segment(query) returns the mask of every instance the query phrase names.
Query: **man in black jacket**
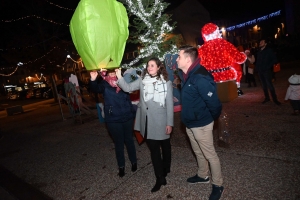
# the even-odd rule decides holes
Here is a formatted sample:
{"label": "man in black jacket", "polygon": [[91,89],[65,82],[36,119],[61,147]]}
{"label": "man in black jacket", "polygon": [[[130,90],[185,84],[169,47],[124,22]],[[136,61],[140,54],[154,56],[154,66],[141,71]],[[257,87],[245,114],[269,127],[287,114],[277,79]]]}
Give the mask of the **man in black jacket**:
{"label": "man in black jacket", "polygon": [[272,79],[273,67],[276,62],[276,57],[272,49],[268,47],[265,39],[261,39],[259,44],[260,50],[257,55],[256,65],[256,69],[258,72],[259,77],[261,81],[265,97],[264,101],[262,103],[264,104],[270,101],[270,99],[268,90],[269,88],[274,103],[278,105],[282,105],[281,104],[277,99],[277,95],[276,95],[274,87],[272,83]]}

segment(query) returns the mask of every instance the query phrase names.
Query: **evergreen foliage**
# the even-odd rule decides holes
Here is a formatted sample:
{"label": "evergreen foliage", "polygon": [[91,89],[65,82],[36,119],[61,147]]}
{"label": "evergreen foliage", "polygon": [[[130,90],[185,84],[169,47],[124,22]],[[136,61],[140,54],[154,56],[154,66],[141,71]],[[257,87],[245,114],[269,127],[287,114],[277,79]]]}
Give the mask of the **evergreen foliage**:
{"label": "evergreen foliage", "polygon": [[171,33],[175,27],[176,23],[174,21],[171,26],[169,23],[171,20],[171,15],[163,13],[169,4],[160,0],[119,0],[126,6],[130,21],[130,31],[129,36],[128,43],[136,44],[138,48],[138,56],[134,60],[127,64],[125,64],[121,67],[127,68],[132,67],[139,67],[145,66],[145,64],[150,57],[157,57],[161,60],[164,60],[164,56],[168,53],[177,53],[176,43],[180,40],[175,36]]}

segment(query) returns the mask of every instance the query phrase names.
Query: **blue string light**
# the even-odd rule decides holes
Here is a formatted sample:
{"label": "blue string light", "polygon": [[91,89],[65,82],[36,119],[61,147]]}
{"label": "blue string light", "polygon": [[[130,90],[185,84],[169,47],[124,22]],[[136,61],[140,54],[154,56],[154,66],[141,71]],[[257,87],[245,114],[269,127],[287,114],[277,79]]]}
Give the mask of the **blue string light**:
{"label": "blue string light", "polygon": [[276,16],[279,16],[281,14],[281,10],[274,12],[268,15],[263,16],[256,19],[251,20],[237,25],[231,26],[227,28],[226,27],[226,31],[231,31],[237,28],[241,28],[246,26],[248,25],[257,24],[255,23],[260,22]]}

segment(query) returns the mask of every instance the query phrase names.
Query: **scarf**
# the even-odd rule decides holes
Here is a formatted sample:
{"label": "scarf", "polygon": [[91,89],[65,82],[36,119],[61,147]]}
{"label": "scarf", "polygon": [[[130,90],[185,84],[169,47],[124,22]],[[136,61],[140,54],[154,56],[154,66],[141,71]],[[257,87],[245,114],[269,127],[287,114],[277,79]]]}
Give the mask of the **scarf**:
{"label": "scarf", "polygon": [[142,82],[144,86],[143,91],[144,89],[143,99],[144,97],[145,102],[150,101],[148,100],[153,99],[154,102],[156,102],[160,103],[160,106],[164,107],[165,105],[165,100],[167,92],[167,87],[166,82],[161,74],[159,81],[158,79],[157,81],[157,77],[150,77],[150,75],[146,74]]}
{"label": "scarf", "polygon": [[117,77],[115,77],[105,76],[104,79],[106,81],[113,87],[116,87],[116,93],[117,93],[121,90],[119,86],[117,84]]}
{"label": "scarf", "polygon": [[187,72],[188,73],[184,73],[183,71],[183,77],[185,81],[188,77],[189,72],[193,70],[197,65],[198,64],[200,64],[200,58],[197,58],[194,62],[189,68]]}

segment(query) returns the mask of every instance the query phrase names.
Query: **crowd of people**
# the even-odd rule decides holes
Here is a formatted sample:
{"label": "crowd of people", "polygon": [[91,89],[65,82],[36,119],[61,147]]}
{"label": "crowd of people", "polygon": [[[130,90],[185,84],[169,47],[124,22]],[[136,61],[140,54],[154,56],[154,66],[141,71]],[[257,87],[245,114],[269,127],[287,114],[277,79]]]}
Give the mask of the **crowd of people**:
{"label": "crowd of people", "polygon": [[[131,163],[131,171],[137,171],[137,163],[136,152],[133,140],[133,129],[139,131],[144,138],[149,149],[152,162],[156,181],[150,192],[156,192],[160,190],[162,186],[167,184],[166,177],[171,171],[171,149],[170,136],[174,122],[173,88],[165,67],[159,59],[154,57],[148,60],[146,67],[140,77],[135,81],[128,83],[123,77],[120,69],[106,71],[106,74],[100,74],[101,80],[97,82],[98,72],[94,71],[90,72],[90,88],[92,92],[103,94],[104,102],[104,113],[106,125],[109,132],[112,136],[115,146],[115,152],[119,171],[118,175],[122,178],[125,174],[125,167],[124,144],[126,145],[129,159]],[[211,74],[203,67],[199,63],[198,52],[197,48],[189,46],[185,46],[180,49],[179,56],[177,62],[180,71],[182,94],[185,94],[182,103],[182,121],[187,126],[186,130],[197,158],[198,168],[197,174],[187,179],[188,183],[209,183],[209,165],[211,173],[212,191],[209,200],[219,199],[224,191],[220,162],[213,145],[213,135],[212,133],[214,121],[220,114],[222,109],[222,105],[217,95],[216,88],[216,84]],[[134,109],[130,100],[130,92],[140,90],[140,100],[136,110]],[[194,87],[189,87],[191,83]]]}
{"label": "crowd of people", "polygon": [[[125,168],[124,143],[126,147],[131,166],[131,171],[134,172],[138,169],[135,145],[133,139],[133,130],[139,131],[148,146],[156,181],[150,192],[158,192],[162,186],[167,184],[166,176],[171,172],[171,146],[170,137],[174,124],[174,110],[172,82],[168,79],[168,75],[164,65],[158,58],[154,57],[149,59],[143,72],[136,80],[129,82],[125,80],[120,69],[109,70],[99,73],[95,71],[90,72],[90,90],[95,93],[103,94],[104,102],[103,110],[108,131],[111,135],[115,145],[115,152],[119,171],[118,176],[125,176]],[[208,199],[213,200],[220,199],[224,191],[220,160],[215,150],[213,140],[213,131],[214,121],[218,119],[222,111],[222,105],[218,97],[216,83],[213,75],[200,63],[199,49],[192,46],[181,46],[179,50],[177,61],[178,72],[181,82],[181,119],[186,128],[186,132],[191,144],[198,166],[197,174],[187,178],[187,183],[212,183],[212,191]],[[276,105],[280,105],[273,84],[273,67],[277,62],[273,49],[269,48],[265,39],[261,39],[259,43],[259,51],[245,50],[246,60],[243,64],[243,70],[248,87],[257,86],[254,74],[257,73],[262,86],[264,97],[262,104],[266,104],[272,99]],[[290,85],[285,100],[290,100],[294,111],[293,115],[298,115],[300,108],[300,77],[293,76],[289,79]],[[130,93],[139,91],[139,102],[135,109],[130,99]],[[101,77],[101,81],[97,81],[97,77]]]}

